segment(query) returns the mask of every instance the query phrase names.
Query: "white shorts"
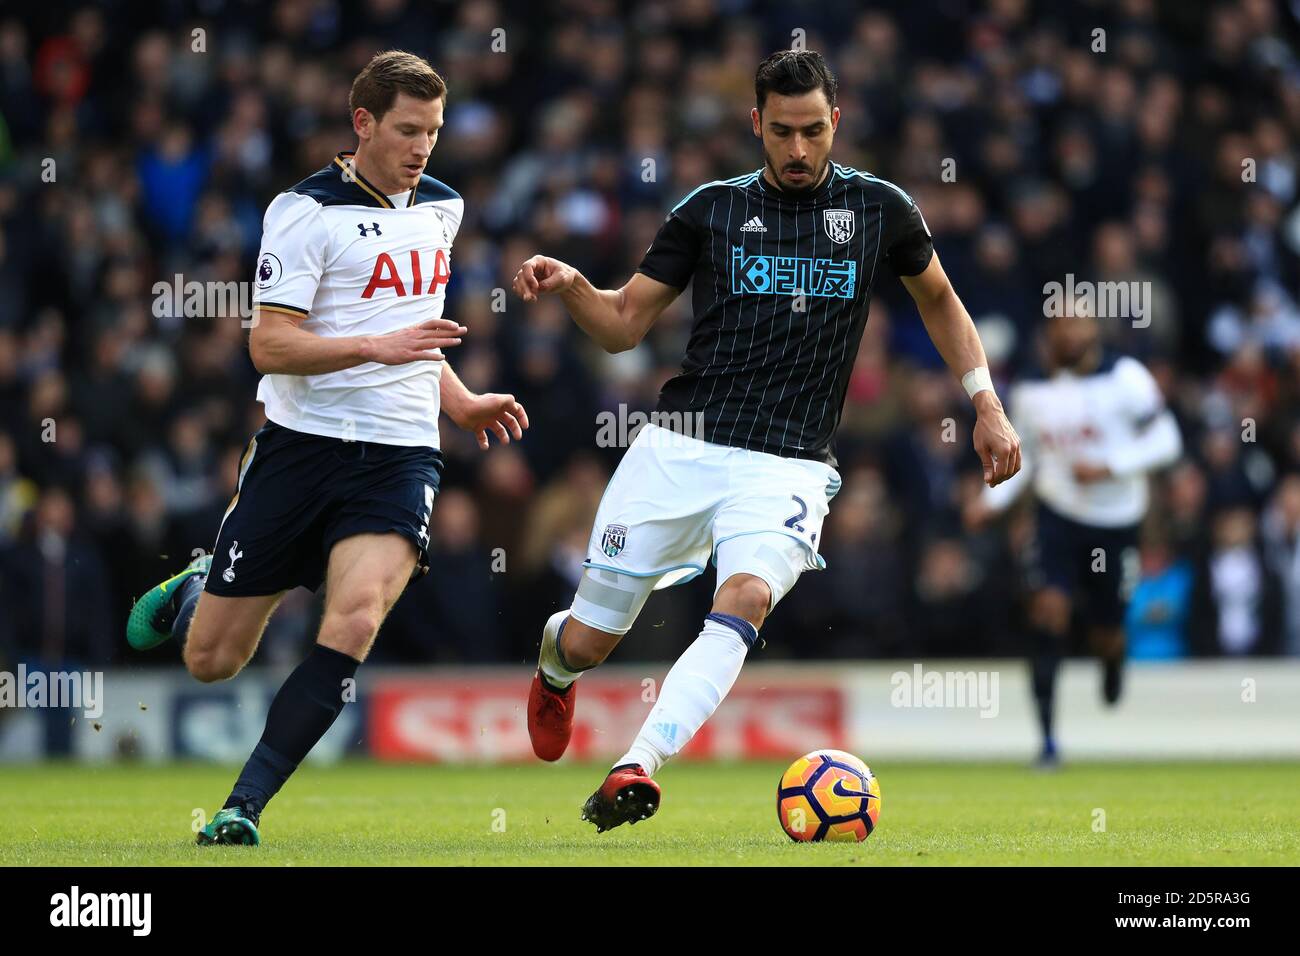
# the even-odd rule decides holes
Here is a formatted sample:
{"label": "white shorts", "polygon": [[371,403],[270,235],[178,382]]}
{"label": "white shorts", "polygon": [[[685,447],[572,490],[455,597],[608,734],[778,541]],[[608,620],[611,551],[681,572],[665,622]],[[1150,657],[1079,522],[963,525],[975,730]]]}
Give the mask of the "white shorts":
{"label": "white shorts", "polygon": [[[808,459],[792,459],[703,441],[647,423],[622,459],[601,500],[589,543],[585,578],[618,588],[616,575],[637,578],[643,594],[689,580],[702,573],[711,557],[718,570],[718,588],[734,573],[752,573],[769,583],[773,607],[804,571],[826,567],[818,552],[823,523],[841,481],[838,471],[826,464]],[[579,613],[579,619],[608,630],[611,620],[594,621]],[[574,613],[580,611],[585,587],[580,587]],[[599,585],[587,584],[586,591],[607,594]],[[644,599],[633,597],[634,617]]]}

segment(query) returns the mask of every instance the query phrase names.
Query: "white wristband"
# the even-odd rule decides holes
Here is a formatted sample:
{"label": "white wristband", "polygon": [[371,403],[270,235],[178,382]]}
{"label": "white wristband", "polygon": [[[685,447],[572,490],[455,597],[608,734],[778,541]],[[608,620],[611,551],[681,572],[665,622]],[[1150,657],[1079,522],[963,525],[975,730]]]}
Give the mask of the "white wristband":
{"label": "white wristband", "polygon": [[962,378],[962,384],[969,396],[972,400],[976,393],[983,390],[993,390],[993,385],[988,368],[982,366],[969,370]]}

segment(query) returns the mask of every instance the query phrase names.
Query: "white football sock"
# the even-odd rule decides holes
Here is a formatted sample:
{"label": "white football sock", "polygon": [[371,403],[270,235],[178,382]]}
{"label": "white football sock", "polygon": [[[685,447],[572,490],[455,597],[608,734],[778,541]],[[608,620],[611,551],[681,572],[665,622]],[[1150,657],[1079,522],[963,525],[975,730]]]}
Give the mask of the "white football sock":
{"label": "white football sock", "polygon": [[[561,656],[561,649],[557,646],[562,633],[554,642],[543,639],[539,661],[539,668],[549,684],[561,690],[566,689],[581,675],[582,671],[573,671],[566,666]],[[564,619],[568,621],[568,610],[556,613],[564,615]],[[547,627],[552,623],[548,618]]]}
{"label": "white football sock", "polygon": [[680,751],[715,711],[732,687],[742,668],[748,649],[757,637],[757,632],[749,622],[727,615],[710,614],[697,638],[676,661],[663,682],[658,699],[629,750],[615,765],[640,764],[652,777],[668,759]]}

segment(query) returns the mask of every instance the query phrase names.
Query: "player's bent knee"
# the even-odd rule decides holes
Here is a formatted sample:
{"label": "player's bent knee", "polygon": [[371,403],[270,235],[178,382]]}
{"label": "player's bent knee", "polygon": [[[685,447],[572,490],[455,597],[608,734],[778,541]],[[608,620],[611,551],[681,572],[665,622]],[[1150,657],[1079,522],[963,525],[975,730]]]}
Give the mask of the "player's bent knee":
{"label": "player's bent knee", "polygon": [[757,628],[761,627],[772,604],[772,589],[763,578],[747,573],[737,573],[729,576],[716,593],[713,605],[713,611],[734,615],[748,621]]}
{"label": "player's bent knee", "polygon": [[211,683],[232,678],[242,669],[242,662],[214,647],[206,648],[187,645],[183,656],[185,665],[189,673],[197,680],[204,683]]}
{"label": "player's bent knee", "polygon": [[207,626],[211,618],[200,619],[197,615],[191,622],[183,650],[183,661],[189,673],[200,682],[209,683],[227,679],[234,676],[243,665],[223,649],[218,632]]}
{"label": "player's bent knee", "polygon": [[572,613],[565,623],[560,638],[561,651],[565,663],[575,670],[586,669],[602,664],[621,640],[623,635],[610,633],[591,626],[573,618]]}
{"label": "player's bent knee", "polygon": [[319,643],[359,660],[365,656],[382,622],[382,607],[377,604],[362,604],[349,610],[327,612],[320,631]]}
{"label": "player's bent knee", "polygon": [[781,533],[768,532],[738,535],[725,540],[717,546],[715,556],[719,585],[715,593],[714,610],[742,617],[759,628],[771,610],[791,589],[805,570],[819,566],[819,558],[803,541]]}
{"label": "player's bent knee", "polygon": [[372,585],[355,585],[337,593],[332,601],[328,598],[318,638],[319,643],[359,660],[364,659],[382,623],[386,610],[383,588],[378,582]]}

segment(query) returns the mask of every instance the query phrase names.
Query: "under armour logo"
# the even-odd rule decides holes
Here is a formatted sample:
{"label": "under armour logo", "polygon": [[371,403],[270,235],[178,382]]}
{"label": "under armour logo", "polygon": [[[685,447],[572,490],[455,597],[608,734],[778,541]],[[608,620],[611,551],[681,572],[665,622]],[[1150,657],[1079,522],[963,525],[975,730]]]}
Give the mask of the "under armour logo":
{"label": "under armour logo", "polygon": [[230,564],[223,573],[223,580],[227,583],[233,582],[235,578],[234,564],[238,559],[242,558],[242,551],[237,550],[238,546],[238,542],[234,541],[229,551]]}
{"label": "under armour logo", "polygon": [[369,229],[362,223],[358,223],[357,226],[362,237],[366,237],[370,231],[373,231],[376,236],[382,235],[378,222],[373,222]]}

